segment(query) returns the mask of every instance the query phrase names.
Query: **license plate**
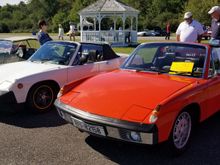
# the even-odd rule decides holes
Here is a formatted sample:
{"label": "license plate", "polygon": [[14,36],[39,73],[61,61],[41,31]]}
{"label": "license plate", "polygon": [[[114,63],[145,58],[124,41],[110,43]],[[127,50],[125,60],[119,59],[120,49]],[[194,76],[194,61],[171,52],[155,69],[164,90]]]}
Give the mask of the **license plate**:
{"label": "license plate", "polygon": [[80,129],[82,129],[82,130],[90,132],[98,135],[105,136],[106,136],[104,129],[102,126],[100,126],[88,124],[81,120],[77,119],[73,117],[72,116],[73,125]]}

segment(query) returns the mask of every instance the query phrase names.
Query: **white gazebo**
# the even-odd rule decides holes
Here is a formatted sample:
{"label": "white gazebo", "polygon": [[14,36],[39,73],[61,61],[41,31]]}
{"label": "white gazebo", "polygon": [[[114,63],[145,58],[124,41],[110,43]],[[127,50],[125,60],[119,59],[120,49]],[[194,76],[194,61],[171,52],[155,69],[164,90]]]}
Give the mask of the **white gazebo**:
{"label": "white gazebo", "polygon": [[[138,17],[139,11],[127,5],[116,0],[98,0],[98,1],[87,7],[83,9],[79,12],[80,18],[81,37],[81,41],[104,42],[108,42],[115,46],[126,46],[134,44],[138,44],[137,43]],[[107,29],[102,29],[102,24],[107,17],[109,19],[107,20],[112,20],[112,26]],[[88,26],[84,23],[89,21],[91,25],[93,25],[93,29],[92,30],[88,29],[84,30],[84,26]],[[116,27],[120,24],[121,22],[121,27]]]}

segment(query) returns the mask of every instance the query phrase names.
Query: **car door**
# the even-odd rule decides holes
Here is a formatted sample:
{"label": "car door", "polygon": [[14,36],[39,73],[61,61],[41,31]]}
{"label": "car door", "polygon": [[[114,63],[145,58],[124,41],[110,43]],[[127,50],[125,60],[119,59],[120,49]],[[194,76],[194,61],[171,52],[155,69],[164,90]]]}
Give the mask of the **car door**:
{"label": "car door", "polygon": [[100,58],[98,63],[99,65],[99,70],[100,72],[111,71],[119,68],[120,66],[124,61],[127,57],[125,55],[123,56],[119,56],[113,51],[109,45],[103,45],[102,50],[102,51],[98,52],[101,54],[97,55],[103,57],[101,58]]}
{"label": "car door", "polygon": [[100,72],[111,71],[119,68],[122,62],[122,58],[119,57],[114,59],[108,60],[104,60],[96,63],[99,65],[99,70]]}
{"label": "car door", "polygon": [[[99,71],[99,65],[89,57],[92,53],[93,51],[93,47],[89,44],[90,45],[82,44],[79,50],[76,54],[75,58],[71,67],[68,68],[67,73],[67,78],[68,82],[74,81],[82,78],[91,76],[96,75]],[[85,58],[84,61],[83,61],[79,59]]]}
{"label": "car door", "polygon": [[208,96],[207,107],[208,107],[206,111],[206,115],[209,116],[216,112],[220,109],[220,48],[212,48],[212,52],[211,61],[209,69],[209,79],[207,83],[208,86],[207,87]]}

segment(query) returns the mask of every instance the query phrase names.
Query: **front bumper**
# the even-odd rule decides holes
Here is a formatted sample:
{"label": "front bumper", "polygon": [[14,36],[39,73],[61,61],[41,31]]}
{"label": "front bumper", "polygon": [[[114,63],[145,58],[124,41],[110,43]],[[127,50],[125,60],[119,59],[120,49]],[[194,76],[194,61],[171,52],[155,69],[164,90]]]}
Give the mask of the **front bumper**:
{"label": "front bumper", "polygon": [[[144,124],[133,122],[104,117],[102,116],[91,114],[87,112],[74,108],[62,103],[58,100],[55,100],[55,105],[59,114],[62,118],[68,122],[74,124],[73,119],[76,119],[90,125],[98,126],[99,127],[103,127],[105,134],[104,136],[100,135],[103,137],[108,138],[112,138],[120,140],[125,141],[143,144],[148,144],[152,145],[158,143],[158,130],[156,125],[154,124]],[[134,140],[131,136],[132,132],[139,136],[138,140]],[[89,133],[90,134],[97,135],[87,130],[82,130]]]}
{"label": "front bumper", "polygon": [[17,101],[13,92],[11,91],[2,95],[0,95],[0,105],[4,105],[17,104]]}

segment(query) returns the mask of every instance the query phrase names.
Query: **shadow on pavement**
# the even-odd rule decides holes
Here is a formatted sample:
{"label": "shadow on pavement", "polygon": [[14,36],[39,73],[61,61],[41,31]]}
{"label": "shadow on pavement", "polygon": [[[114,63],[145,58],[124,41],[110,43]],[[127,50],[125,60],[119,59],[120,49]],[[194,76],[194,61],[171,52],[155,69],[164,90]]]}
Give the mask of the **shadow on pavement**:
{"label": "shadow on pavement", "polygon": [[92,136],[88,136],[85,141],[90,146],[95,150],[114,162],[123,165],[131,165],[136,164],[134,165],[145,164],[179,164],[177,165],[184,164],[215,164],[220,161],[220,117],[220,113],[217,114],[201,124],[199,126],[193,137],[190,148],[186,152],[180,156],[175,158],[168,155],[166,145],[164,144],[152,146],[144,145],[139,145],[127,143],[123,143],[118,141],[114,141],[101,138],[94,137]]}
{"label": "shadow on pavement", "polygon": [[55,108],[49,112],[37,114],[36,113],[32,113],[27,110],[22,109],[20,108],[17,110],[15,110],[9,107],[4,107],[4,110],[1,106],[0,113],[0,122],[3,123],[20,127],[27,128],[31,128],[50,127],[54,127],[66,124],[66,123],[58,114]]}

